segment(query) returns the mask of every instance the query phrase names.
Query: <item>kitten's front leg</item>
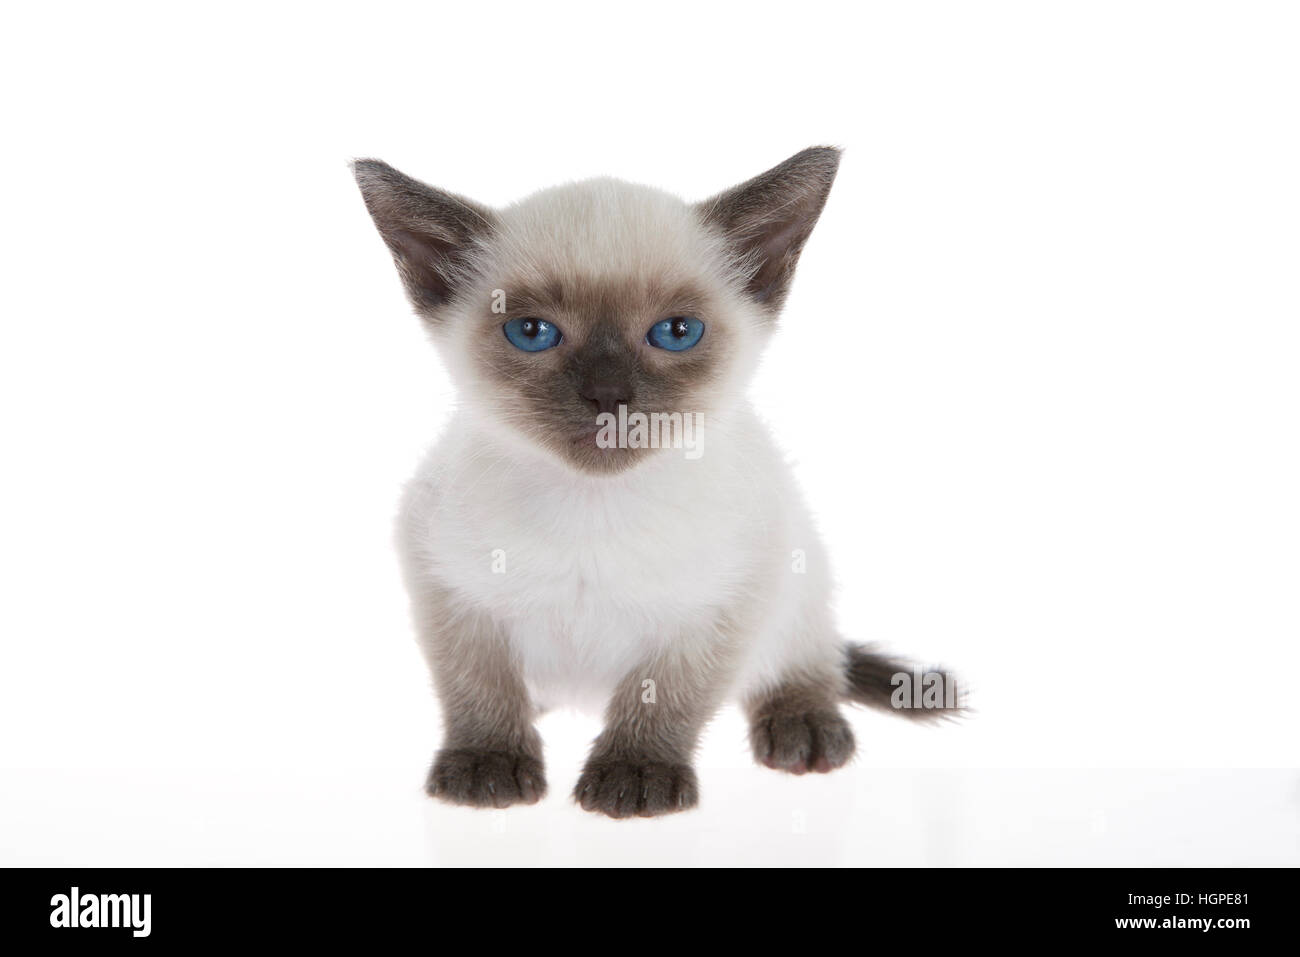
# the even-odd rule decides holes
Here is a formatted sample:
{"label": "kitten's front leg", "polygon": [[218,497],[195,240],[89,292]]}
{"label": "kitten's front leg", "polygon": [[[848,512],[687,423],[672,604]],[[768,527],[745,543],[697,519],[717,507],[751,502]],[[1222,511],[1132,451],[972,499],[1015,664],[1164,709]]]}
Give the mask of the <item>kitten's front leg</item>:
{"label": "kitten's front leg", "polygon": [[422,607],[421,637],[444,713],[445,739],[427,779],[426,792],[448,802],[474,806],[503,808],[516,803],[536,803],[546,792],[540,737],[532,724],[536,713],[502,628],[481,612],[456,605],[444,594],[428,595]]}
{"label": "kitten's front leg", "polygon": [[626,676],[615,692],[606,711],[606,727],[597,738],[574,791],[574,798],[586,810],[601,812],[614,818],[647,817],[689,809],[698,803],[698,781],[690,762],[701,732],[718,707],[730,677],[729,666],[733,658],[730,634],[721,628],[704,644],[683,643],[656,657],[643,668]]}

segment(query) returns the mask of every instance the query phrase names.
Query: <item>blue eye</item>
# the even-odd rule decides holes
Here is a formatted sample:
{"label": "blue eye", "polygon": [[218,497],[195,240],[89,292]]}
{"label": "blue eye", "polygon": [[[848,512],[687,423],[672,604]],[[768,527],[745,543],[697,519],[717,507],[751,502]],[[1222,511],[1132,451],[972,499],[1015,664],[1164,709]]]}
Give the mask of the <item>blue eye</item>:
{"label": "blue eye", "polygon": [[560,331],[553,324],[537,318],[516,318],[504,323],[503,330],[506,338],[516,347],[526,352],[536,352],[548,349],[558,345],[562,338]]}
{"label": "blue eye", "polygon": [[652,346],[672,351],[685,351],[696,345],[700,340],[704,331],[704,324],[701,320],[690,317],[675,317],[657,323],[647,332],[646,341]]}

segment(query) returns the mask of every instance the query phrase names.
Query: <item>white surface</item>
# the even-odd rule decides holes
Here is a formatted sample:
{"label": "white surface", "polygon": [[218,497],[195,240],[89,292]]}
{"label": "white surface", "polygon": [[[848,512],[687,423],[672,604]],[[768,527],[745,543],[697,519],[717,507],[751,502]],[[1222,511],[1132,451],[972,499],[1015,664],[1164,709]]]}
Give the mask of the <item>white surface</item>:
{"label": "white surface", "polygon": [[[14,10],[0,39],[0,80],[9,91],[0,164],[0,408],[0,863],[447,862],[530,854],[538,861],[705,859],[880,862],[1296,863],[1294,676],[1300,663],[1300,443],[1299,127],[1298,12],[1285,4],[806,5],[591,7],[561,16],[549,7],[227,6],[204,17],[163,5]],[[562,801],[595,725],[562,715],[546,721],[553,795],[542,808],[483,815],[423,803],[417,787],[438,735],[389,540],[395,498],[451,398],[347,172],[349,157],[374,154],[439,185],[497,204],[566,178],[611,173],[701,198],[820,141],[848,149],[754,396],[793,455],[837,563],[845,632],[957,668],[973,682],[979,716],[961,728],[927,732],[862,715],[860,763],[824,780],[785,781],[749,765],[738,718],[724,715],[701,755],[705,808],[680,820],[623,825],[587,818]],[[809,804],[808,835],[789,833],[799,801]]]}
{"label": "white surface", "polygon": [[[703,805],[688,815],[618,821],[589,815],[555,792],[537,806],[490,811],[451,807],[425,799],[408,769],[289,770],[253,776],[182,770],[4,773],[6,824],[0,835],[4,864],[51,866],[764,866],[1295,866],[1300,863],[1300,774],[1274,770],[1132,770],[874,769],[861,761],[842,777],[779,777],[764,769],[707,767],[702,773]],[[551,769],[552,787],[571,788],[577,766]]]}

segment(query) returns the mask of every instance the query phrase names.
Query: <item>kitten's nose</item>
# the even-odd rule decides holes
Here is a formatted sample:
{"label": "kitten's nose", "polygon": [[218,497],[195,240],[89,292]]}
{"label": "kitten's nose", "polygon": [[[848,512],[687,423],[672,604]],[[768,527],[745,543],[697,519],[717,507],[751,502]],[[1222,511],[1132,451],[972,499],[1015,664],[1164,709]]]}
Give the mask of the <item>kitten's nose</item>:
{"label": "kitten's nose", "polygon": [[629,404],[632,398],[632,391],[629,384],[614,382],[591,382],[583,385],[579,390],[581,397],[591,404],[597,413],[617,414],[617,406]]}

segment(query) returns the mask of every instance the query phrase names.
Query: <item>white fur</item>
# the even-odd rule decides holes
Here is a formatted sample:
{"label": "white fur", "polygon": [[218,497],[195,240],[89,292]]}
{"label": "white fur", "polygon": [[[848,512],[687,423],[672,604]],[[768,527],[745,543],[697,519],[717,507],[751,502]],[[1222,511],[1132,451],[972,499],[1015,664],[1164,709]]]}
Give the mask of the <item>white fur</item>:
{"label": "white fur", "polygon": [[[463,414],[455,418],[408,488],[402,512],[402,536],[414,574],[431,577],[470,604],[486,610],[506,627],[538,704],[601,708],[615,685],[664,641],[708,641],[708,622],[732,602],[743,603],[761,625],[749,641],[736,680],[738,693],[776,683],[782,676],[807,670],[819,674],[840,668],[840,641],[828,618],[830,585],[822,548],[785,466],[753,412],[745,408],[730,422],[725,435],[710,431],[707,454],[692,462],[677,450],[664,450],[647,464],[616,476],[582,476],[540,457],[522,458]],[[794,550],[806,553],[806,573],[794,571]],[[494,572],[494,551],[504,552],[505,573]],[[731,454],[743,445],[743,460]]]}

